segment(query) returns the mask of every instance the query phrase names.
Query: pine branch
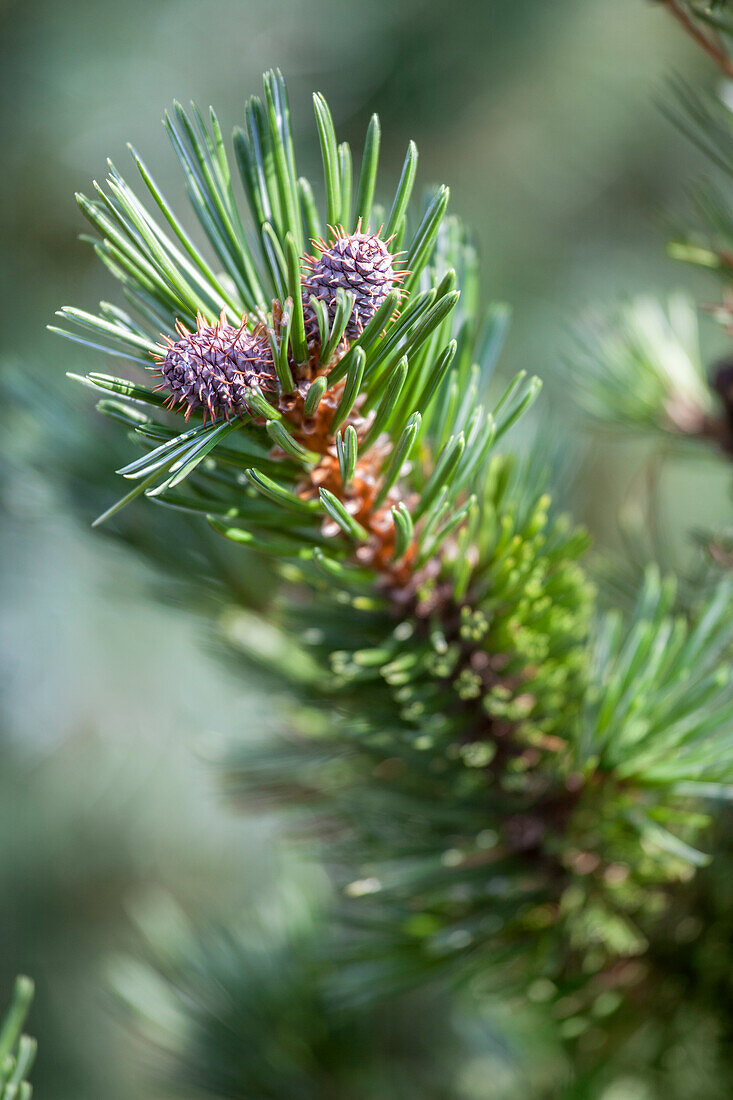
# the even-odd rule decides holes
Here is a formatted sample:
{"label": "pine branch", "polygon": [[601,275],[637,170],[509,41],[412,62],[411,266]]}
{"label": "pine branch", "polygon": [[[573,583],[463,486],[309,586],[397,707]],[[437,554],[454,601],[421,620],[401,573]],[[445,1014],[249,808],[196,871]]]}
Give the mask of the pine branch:
{"label": "pine branch", "polygon": [[[323,97],[314,98],[329,226],[321,223],[310,183],[297,175],[284,81],[272,72],[265,77],[265,100],[250,99],[234,150],[253,224],[248,233],[235,200],[218,122],[177,106],[166,126],[220,275],[188,235],[138,159],[138,170],[171,234],[159,225],[116,171],[81,208],[102,235],[95,250],[122,287],[131,312],[103,302],[97,315],[63,309],[68,336],[158,374],[158,386],[93,372],[81,380],[102,396],[98,408],[137,448],[117,472],[133,486],[103,519],[137,498],[206,519],[214,532],[275,561],[279,579],[265,613],[275,642],[266,652],[234,612],[228,626],[249,660],[290,689],[301,710],[288,741],[258,746],[231,761],[229,783],[298,811],[300,822],[329,823],[329,860],[353,868],[344,886],[350,923],[369,927],[352,948],[362,997],[444,970],[466,973],[502,967],[524,986],[533,967],[516,962],[544,952],[557,997],[645,947],[636,923],[641,883],[667,888],[681,870],[700,863],[691,799],[727,793],[733,783],[729,687],[714,670],[725,661],[730,617],[726,591],[715,593],[694,625],[669,619],[670,589],[652,575],[630,620],[597,620],[592,586],[579,563],[588,538],[555,513],[532,464],[519,464],[506,449],[506,435],[539,395],[539,381],[519,374],[490,406],[483,397],[506,331],[506,310],[495,306],[481,317],[475,251],[459,221],[445,215],[448,193],[441,187],[411,216],[417,152],[411,144],[383,232],[369,231],[386,219],[375,205],[378,127],[369,124],[354,211],[351,153],[338,141]],[[659,419],[670,377],[651,360],[647,418]],[[629,371],[622,358],[621,383],[606,386],[619,406]],[[614,892],[619,861],[635,889]],[[314,252],[305,258],[299,249],[310,234]],[[691,367],[684,384],[700,386]]]}
{"label": "pine branch", "polygon": [[[349,1006],[339,991],[338,962],[342,950],[322,896],[314,888],[312,871],[305,889],[291,881],[247,919],[198,926],[167,896],[146,899],[132,914],[143,944],[138,957],[117,959],[109,974],[117,999],[134,1028],[143,1035],[150,1059],[150,1039],[154,1038],[153,1069],[179,1094],[211,1095],[221,1100],[261,1097],[312,1100],[373,1097],[416,1100],[464,1095],[461,1081],[466,1059],[488,1053],[500,1041],[490,1021],[474,1036],[466,1036],[448,999],[440,992],[399,1000],[376,1013]],[[506,1052],[507,1071],[521,1084],[538,1074],[538,1051],[532,1041],[532,1067],[527,1071],[513,1052]],[[421,1027],[413,1026],[418,1013]]]}
{"label": "pine branch", "polygon": [[[703,364],[693,304],[679,295],[671,298],[666,312],[650,298],[641,298],[610,321],[588,325],[580,340],[580,353],[569,369],[574,386],[585,409],[599,421],[662,432],[669,437],[706,442],[728,457],[733,453],[733,374],[728,356],[705,371]],[[663,106],[670,119],[709,159],[721,183],[708,179],[689,188],[696,220],[692,227],[682,225],[668,245],[668,253],[675,259],[700,267],[720,278],[723,289],[722,302],[704,305],[705,310],[729,335],[733,328],[729,302],[733,260],[733,217],[726,191],[733,166],[733,113],[724,100],[703,94],[678,81],[673,86],[673,98]]]}
{"label": "pine branch", "polygon": [[[718,29],[733,34],[733,26],[723,18],[719,17],[711,10],[712,5],[707,8],[682,0],[660,0],[663,6],[693,40],[714,62],[727,77],[733,77],[733,63],[715,35]],[[712,34],[703,32],[696,20],[709,24],[714,29]]]}
{"label": "pine branch", "polygon": [[567,366],[574,393],[586,412],[599,422],[612,426],[648,430],[678,439],[725,443],[726,427],[724,419],[715,410],[702,359],[695,305],[685,294],[670,296],[666,309],[652,298],[643,297],[624,308],[615,310],[611,317],[589,321],[578,336],[578,353]]}

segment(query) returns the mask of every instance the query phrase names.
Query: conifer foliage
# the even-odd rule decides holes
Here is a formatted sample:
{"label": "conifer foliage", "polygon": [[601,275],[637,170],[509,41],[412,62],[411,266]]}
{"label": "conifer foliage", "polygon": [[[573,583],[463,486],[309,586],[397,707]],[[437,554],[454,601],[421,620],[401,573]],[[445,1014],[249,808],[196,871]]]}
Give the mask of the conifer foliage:
{"label": "conifer foliage", "polygon": [[[678,614],[673,583],[650,568],[631,614],[601,614],[582,563],[587,536],[554,510],[537,464],[508,450],[508,433],[539,395],[540,381],[520,373],[490,401],[485,395],[506,333],[507,310],[498,303],[481,312],[476,252],[461,222],[446,214],[448,189],[414,201],[418,150],[410,144],[392,203],[378,206],[380,122],[371,118],[357,175],[348,144],[338,142],[324,98],[313,97],[323,164],[323,211],[309,182],[297,174],[285,84],[279,73],[267,73],[264,99],[251,98],[233,139],[234,169],[217,116],[175,106],[165,123],[206,248],[196,243],[134,150],[144,202],[112,164],[106,184],[78,202],[96,232],[91,246],[122,288],[125,306],[102,302],[97,314],[64,308],[62,334],[129,366],[124,378],[94,371],[79,378],[99,396],[98,409],[129,437],[130,459],[118,472],[130,488],[97,521],[107,521],[136,498],[197,517],[222,537],[274,561],[277,575],[266,612],[272,644],[263,652],[256,633],[240,632],[240,649],[297,702],[285,736],[231,749],[227,782],[249,802],[279,804],[319,844],[344,897],[341,977],[351,1001],[381,997],[435,974],[500,976],[521,990],[541,978],[571,1040],[598,999],[639,972],[623,964],[645,952],[644,921],[670,887],[708,859],[698,840],[710,801],[733,792],[733,697],[724,653],[733,633],[729,585],[724,581],[689,615]],[[606,382],[602,399],[627,400],[624,379]],[[649,406],[659,404],[657,375],[649,379]],[[249,216],[236,199],[238,175]]]}
{"label": "conifer foliage", "polygon": [[[713,277],[714,288],[699,307],[688,294],[676,292],[665,304],[647,295],[586,327],[580,353],[571,365],[572,389],[583,408],[599,423],[640,432],[689,452],[692,444],[705,446],[727,464],[733,455],[733,365],[728,354],[708,364],[702,349],[699,317],[712,319],[728,339],[733,330],[730,297],[733,262],[729,246],[733,235],[733,212],[727,192],[733,175],[733,112],[728,94],[695,88],[679,80],[672,81],[663,106],[672,123],[705,155],[708,171],[689,187],[691,217],[680,225],[666,247],[670,256]],[[733,76],[729,45],[733,27],[733,10],[727,0],[715,4],[667,0],[661,5],[689,35],[727,80]],[[729,526],[701,533],[700,541],[717,576],[721,565],[729,569],[733,559]]]}
{"label": "conifer foliage", "polygon": [[33,983],[26,977],[22,976],[16,979],[11,1000],[4,1017],[0,1022],[0,1100],[31,1100],[32,1088],[28,1079],[36,1054],[36,1041],[22,1032],[33,997],[34,990]]}

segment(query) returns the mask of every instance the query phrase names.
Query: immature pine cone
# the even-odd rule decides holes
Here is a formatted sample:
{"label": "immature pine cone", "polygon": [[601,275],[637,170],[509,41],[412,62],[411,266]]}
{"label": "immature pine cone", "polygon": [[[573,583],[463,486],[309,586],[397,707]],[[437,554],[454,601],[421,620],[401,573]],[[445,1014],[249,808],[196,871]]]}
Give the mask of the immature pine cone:
{"label": "immature pine cone", "polygon": [[226,420],[246,410],[247,387],[254,384],[265,390],[276,390],[276,374],[269,343],[263,327],[251,332],[246,329],[244,317],[240,328],[226,324],[224,312],[214,326],[210,324],[198,313],[196,331],[192,334],[179,322],[175,325],[180,338],[176,343],[166,337],[167,346],[157,358],[162,379],[160,387],[171,390],[169,406],[184,405],[187,419],[195,408],[204,408],[204,421],[208,413],[212,422],[220,416]]}
{"label": "immature pine cone", "polygon": [[345,331],[346,338],[356,339],[387,296],[406,273],[395,269],[396,256],[389,251],[389,241],[382,241],[378,234],[362,233],[358,224],[356,233],[348,236],[340,227],[333,231],[335,239],[331,245],[322,240],[313,242],[319,250],[319,256],[304,258],[312,269],[303,281],[305,296],[312,295],[325,302],[330,318],[334,317],[337,290],[342,289],[355,295],[354,307]]}

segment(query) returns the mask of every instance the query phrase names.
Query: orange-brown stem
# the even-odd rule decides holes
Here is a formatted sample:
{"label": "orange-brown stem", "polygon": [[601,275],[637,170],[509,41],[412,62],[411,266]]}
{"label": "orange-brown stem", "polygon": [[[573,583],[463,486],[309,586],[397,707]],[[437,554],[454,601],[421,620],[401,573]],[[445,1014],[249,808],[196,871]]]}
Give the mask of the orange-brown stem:
{"label": "orange-brown stem", "polygon": [[707,54],[716,64],[726,76],[733,78],[733,62],[721,46],[698,27],[691,16],[678,4],[677,0],[662,0],[664,6],[688,34]]}

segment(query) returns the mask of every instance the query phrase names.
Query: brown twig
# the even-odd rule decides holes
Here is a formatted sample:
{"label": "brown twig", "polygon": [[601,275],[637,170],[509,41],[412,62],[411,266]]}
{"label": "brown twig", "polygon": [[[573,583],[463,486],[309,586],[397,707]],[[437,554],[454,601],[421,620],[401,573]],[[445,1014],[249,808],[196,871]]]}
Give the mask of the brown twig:
{"label": "brown twig", "polygon": [[678,22],[692,39],[707,53],[726,76],[733,79],[733,62],[721,46],[701,31],[692,18],[684,9],[680,7],[676,0],[662,0],[663,5]]}

